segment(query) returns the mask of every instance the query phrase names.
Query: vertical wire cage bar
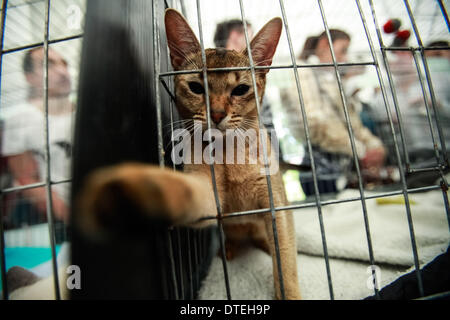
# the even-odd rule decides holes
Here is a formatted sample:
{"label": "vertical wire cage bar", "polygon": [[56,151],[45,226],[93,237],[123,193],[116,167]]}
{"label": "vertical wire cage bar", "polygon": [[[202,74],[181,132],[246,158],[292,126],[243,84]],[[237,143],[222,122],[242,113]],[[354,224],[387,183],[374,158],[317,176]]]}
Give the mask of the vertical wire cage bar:
{"label": "vertical wire cage bar", "polygon": [[[176,236],[176,242],[178,250],[178,256],[177,254],[178,262],[179,284],[179,292],[178,297],[182,300],[186,299],[185,295],[184,286],[185,288],[183,273],[183,258],[181,250],[181,238],[180,229],[176,228],[175,232]],[[174,127],[174,114],[173,110],[174,106],[174,102],[175,100],[171,98],[169,101],[170,130],[171,134],[171,149],[173,153],[174,147],[174,141],[173,137]],[[167,50],[167,63],[166,67],[169,71],[170,58],[170,54]],[[172,81],[169,81],[168,88],[170,93],[173,88]],[[165,9],[168,9],[169,7],[168,3],[165,0]],[[188,245],[187,252],[190,257],[190,247]],[[174,162],[172,169],[177,170]],[[155,78],[158,79],[159,77]],[[188,267],[191,268],[191,266]]]}
{"label": "vertical wire cage bar", "polygon": [[53,204],[51,185],[51,168],[49,128],[48,92],[48,71],[49,29],[50,7],[50,0],[45,1],[45,18],[44,41],[44,56],[43,67],[44,75],[43,98],[44,107],[45,127],[45,132],[44,136],[45,140],[46,182],[45,186],[46,188],[47,212],[47,216],[51,250],[51,256],[55,295],[56,299],[60,301],[61,297],[58,275],[56,252],[54,221]]}
{"label": "vertical wire cage bar", "polygon": [[194,285],[192,267],[192,258],[190,240],[190,230],[186,230],[186,245],[188,253],[187,258],[188,275],[189,281],[189,295],[190,299],[193,299],[194,295]]}
{"label": "vertical wire cage bar", "polygon": [[173,251],[173,241],[172,237],[173,233],[173,229],[169,230],[167,230],[166,235],[166,248],[167,248],[170,267],[170,272],[172,284],[173,291],[175,300],[178,300],[179,298],[178,288],[177,284],[176,269]]}
{"label": "vertical wire cage bar", "polygon": [[[3,205],[3,192],[4,191],[0,190],[0,266],[1,270],[2,290],[2,298],[6,300],[8,297],[8,291],[6,277],[6,269],[5,246],[4,221],[3,220],[4,215],[2,211]],[[4,36],[5,27],[7,8],[8,0],[2,0],[2,11],[1,15],[0,36],[0,93],[1,91],[1,85],[3,77],[3,58]]]}
{"label": "vertical wire cage bar", "polygon": [[[175,231],[176,242],[178,250],[177,254],[178,262],[179,284],[179,293],[178,295],[179,299],[184,300],[185,298],[184,286],[183,271],[182,267],[183,265],[182,261],[183,261],[182,257],[181,248],[181,237],[179,228],[176,228]],[[170,123],[171,143],[171,147],[172,153],[174,150],[174,139],[173,135],[174,129],[174,116],[173,107],[174,99],[169,99],[169,111]],[[166,68],[169,69],[170,57],[169,52],[167,52],[167,63]],[[172,88],[172,81],[169,81],[167,89],[168,92],[171,92]],[[165,82],[161,79],[160,79],[163,86],[167,86]],[[169,8],[167,2],[165,2],[165,9]],[[175,162],[171,169],[176,170]],[[190,255],[190,250],[188,250],[188,255]],[[171,237],[173,234],[173,232],[170,232]],[[160,78],[158,75],[156,79]]]}
{"label": "vertical wire cage bar", "polygon": [[178,263],[179,281],[179,291],[180,289],[179,298],[184,301],[185,297],[184,286],[184,281],[182,271],[183,273],[182,264],[183,266],[182,260],[183,262],[181,251],[181,237],[179,228],[178,227],[175,231],[176,237],[176,241],[178,249],[178,257],[179,265]]}
{"label": "vertical wire cage bar", "polygon": [[332,283],[331,273],[328,252],[326,237],[323,220],[322,209],[318,184],[315,161],[313,155],[308,122],[306,114],[305,105],[301,89],[298,73],[297,65],[292,43],[289,27],[284,5],[284,0],[279,0],[282,16],[285,27],[287,39],[289,47],[291,62],[292,62],[297,91],[299,100],[306,140],[310,160],[313,179],[315,202],[318,212],[318,216],[322,243],[325,260],[325,262],[330,299],[334,301],[334,293]]}
{"label": "vertical wire cage bar", "polygon": [[[331,36],[326,17],[323,5],[321,0],[318,0],[318,3],[323,23],[327,36],[334,68],[336,78],[338,86],[348,132],[350,140],[353,158],[358,180],[359,191],[360,195],[365,227],[367,244],[368,246],[369,260],[371,265],[375,265],[369,223],[367,213],[367,209],[362,177],[359,165],[358,156],[356,150],[354,133],[350,119],[347,102],[344,92],[343,86],[338,67]],[[375,283],[377,283],[376,278],[376,272],[372,269],[372,278]],[[378,297],[378,290],[377,286],[374,286],[375,295]]]}
{"label": "vertical wire cage bar", "polygon": [[[224,238],[224,234],[222,220],[222,214],[216,181],[215,174],[214,163],[210,164],[210,168],[212,183],[216,206],[218,216],[219,236],[221,255],[224,273],[225,283],[227,296],[228,300],[231,300],[231,294],[228,275],[228,270],[226,260]],[[207,63],[205,50],[204,46],[202,25],[201,10],[200,1],[196,0],[197,10],[197,14],[199,30],[199,37],[203,67],[202,74],[203,72],[203,79],[205,91],[206,111],[206,118],[208,131],[207,140],[210,144],[212,140],[211,133],[210,105],[209,96],[208,80],[207,75]],[[209,152],[209,157],[212,158],[212,150],[210,147]]]}
{"label": "vertical wire cage bar", "polygon": [[[164,155],[163,137],[162,130],[162,111],[160,91],[159,82],[155,80],[154,84],[154,88],[156,104],[157,133],[158,139],[158,152],[159,166],[162,168],[165,168]],[[158,79],[160,72],[160,65],[161,61],[160,57],[159,34],[158,8],[158,1],[153,1],[153,7],[152,5],[153,13],[153,54],[155,78]]]}
{"label": "vertical wire cage bar", "polygon": [[[174,281],[174,291],[177,299],[185,300],[183,269],[183,261],[181,249],[181,237],[179,227],[169,231],[169,240],[176,243],[177,251],[179,281]],[[173,137],[174,127],[174,119],[173,104],[175,100],[172,96],[169,100],[169,115],[170,119],[171,147],[172,153],[174,150],[174,141]],[[157,86],[159,86],[158,79],[160,79],[163,86],[165,86],[168,92],[171,92],[172,86],[172,81],[169,81],[168,85],[160,78],[160,74],[155,75],[155,81]],[[169,69],[170,59],[170,55],[167,50],[167,62],[166,66],[167,70]],[[169,254],[172,254],[171,261],[174,261],[173,254],[173,247],[174,246],[170,245],[170,250]],[[176,270],[174,270],[172,274],[172,278],[176,280]],[[167,9],[170,7],[166,1],[164,1],[165,9]],[[175,162],[171,169],[176,170]],[[165,155],[165,150],[161,151],[161,155]],[[190,251],[188,246],[188,255],[190,255]],[[175,268],[175,262],[171,265]],[[173,241],[174,233],[176,239]],[[161,137],[162,142],[163,144],[163,137]],[[163,132],[163,128],[161,128],[161,132]],[[157,43],[160,43],[159,38]]]}
{"label": "vertical wire cage bar", "polygon": [[447,27],[450,33],[450,23],[447,11],[446,10],[445,6],[442,0],[437,0],[438,4],[444,19],[446,23]]}
{"label": "vertical wire cage bar", "polygon": [[[192,242],[193,246],[193,250],[194,256],[193,254],[194,261],[194,265],[197,266],[198,266],[199,260],[199,258],[196,233],[194,232],[193,231],[190,241]],[[199,280],[199,273],[198,268],[195,268],[194,281],[193,281],[195,288],[198,288]]]}
{"label": "vertical wire cage bar", "polygon": [[255,66],[252,55],[245,16],[242,0],[239,1],[241,17],[243,24],[247,51],[250,64],[250,68],[257,110],[259,127],[259,136],[262,141],[263,161],[264,159],[265,172],[269,199],[270,211],[272,218],[272,227],[274,240],[274,244],[276,256],[275,256],[277,265],[281,296],[282,299],[285,300],[285,294],[283,276],[279,246],[278,235],[276,223],[276,215],[273,197],[272,184],[271,182],[267,150],[267,139],[263,136],[264,134],[263,130],[264,126],[261,117],[261,107],[257,88]]}
{"label": "vertical wire cage bar", "polygon": [[[416,277],[417,277],[418,289],[421,296],[424,296],[424,292],[421,272],[420,268],[414,229],[413,224],[409,199],[407,188],[405,173],[397,145],[394,131],[392,131],[395,146],[398,165],[405,204],[408,225],[411,241]],[[399,113],[397,100],[389,64],[384,47],[380,30],[377,20],[375,9],[372,0],[369,0],[369,2],[376,31],[382,54],[384,66],[385,66],[391,90],[393,95],[395,108],[398,116],[401,113]],[[390,109],[387,103],[387,99],[384,97],[386,110],[389,117],[390,113]],[[401,141],[405,151],[405,142],[402,137]],[[393,130],[392,119],[390,116],[391,130]],[[383,88],[382,82],[379,75],[380,85]],[[407,170],[408,170],[409,162],[406,162]],[[401,126],[401,122],[399,117],[399,126]],[[386,94],[383,89],[383,96]],[[407,159],[406,154],[405,155],[405,159]],[[375,57],[374,53],[371,54]]]}
{"label": "vertical wire cage bar", "polygon": [[[159,44],[160,42],[159,31],[160,33],[159,24],[159,20],[158,1],[154,1],[152,6],[153,14],[152,13],[153,21],[153,54],[155,78],[154,84],[154,88],[156,104],[156,113],[158,145],[158,157],[160,169],[165,167],[163,138],[162,117],[162,112],[160,88],[159,77],[161,65],[161,52]],[[170,276],[172,283],[174,298],[178,301],[179,295],[177,285],[176,269],[173,248],[173,229],[168,229],[166,233],[168,256],[170,267]]]}

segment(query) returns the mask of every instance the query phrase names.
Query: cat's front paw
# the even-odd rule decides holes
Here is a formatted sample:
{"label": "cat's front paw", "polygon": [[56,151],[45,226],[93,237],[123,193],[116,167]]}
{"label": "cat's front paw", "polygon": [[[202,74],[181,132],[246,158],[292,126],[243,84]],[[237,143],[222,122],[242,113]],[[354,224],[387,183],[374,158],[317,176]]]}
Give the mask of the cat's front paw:
{"label": "cat's front paw", "polygon": [[129,163],[96,170],[87,179],[76,201],[77,221],[82,230],[91,234],[97,234],[102,232],[131,230],[145,226],[149,222],[160,221],[169,225],[202,227],[212,223],[214,219],[197,222],[202,217],[214,215],[215,209],[206,198],[204,187],[200,178],[150,165]]}

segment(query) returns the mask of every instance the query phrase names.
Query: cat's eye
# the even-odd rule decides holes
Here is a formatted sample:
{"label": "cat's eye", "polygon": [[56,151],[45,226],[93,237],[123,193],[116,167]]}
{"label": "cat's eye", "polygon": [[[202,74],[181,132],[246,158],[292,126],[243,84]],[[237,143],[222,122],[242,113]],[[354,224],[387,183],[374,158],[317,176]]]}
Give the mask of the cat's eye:
{"label": "cat's eye", "polygon": [[196,94],[203,94],[205,93],[204,88],[200,83],[196,82],[188,82],[189,87],[192,92]]}
{"label": "cat's eye", "polygon": [[247,93],[250,87],[248,85],[242,84],[234,88],[231,93],[232,96],[241,96]]}

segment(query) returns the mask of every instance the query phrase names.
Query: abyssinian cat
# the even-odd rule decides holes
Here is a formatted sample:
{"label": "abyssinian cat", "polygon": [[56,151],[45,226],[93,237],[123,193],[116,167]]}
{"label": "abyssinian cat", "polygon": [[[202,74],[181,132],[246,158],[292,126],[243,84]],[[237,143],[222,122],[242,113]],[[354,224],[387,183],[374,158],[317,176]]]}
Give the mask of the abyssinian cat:
{"label": "abyssinian cat", "polygon": [[[125,164],[98,170],[87,180],[79,208],[87,217],[85,227],[97,228],[103,219],[95,216],[99,206],[108,205],[102,194],[112,184],[122,186],[132,201],[150,215],[161,214],[175,225],[200,227],[215,223],[215,219],[203,220],[198,219],[217,215],[217,211],[211,176],[210,164],[202,163],[184,163],[184,173],[143,164]],[[260,139],[256,102],[250,70],[207,73],[210,108],[211,127],[221,131],[225,137],[227,130],[255,130],[258,143]],[[255,164],[241,164],[223,163],[214,165],[216,182],[222,214],[255,209],[270,208],[267,183],[263,164],[259,162]],[[241,241],[251,240],[253,244],[272,255],[276,298],[281,298],[280,286],[273,233],[272,214],[269,212],[222,219],[226,238],[226,250],[228,260],[234,256]],[[174,70],[186,70],[201,69],[203,65],[200,45],[194,33],[180,13],[168,8],[165,15],[165,26],[171,61]],[[276,224],[285,295],[286,299],[300,299],[297,271],[297,254],[292,213],[287,211],[276,211]],[[203,72],[175,75],[176,106],[183,119],[200,122],[203,131],[207,129],[207,115]],[[280,18],[274,18],[267,23],[252,40],[250,46],[254,65],[270,66],[281,34],[282,22]],[[219,48],[205,49],[207,68],[246,67],[250,65],[247,49],[242,52]],[[274,205],[281,206],[287,203],[281,175],[277,172],[271,174]],[[261,102],[265,87],[267,69],[258,69],[256,73],[257,92]],[[267,153],[271,161],[277,161],[271,149],[271,144],[267,143]],[[218,152],[228,152],[225,146]],[[268,136],[264,128],[262,134]],[[249,158],[249,151],[244,155]]]}
{"label": "abyssinian cat", "polygon": [[[202,227],[215,223],[216,219],[200,219],[218,215],[211,176],[210,165],[203,161],[199,163],[184,163],[184,173],[145,164],[127,163],[97,170],[88,177],[75,207],[81,216],[78,220],[82,229],[87,233],[96,234],[116,218],[107,216],[110,204],[111,190],[121,189],[120,193],[149,216],[169,219],[174,226]],[[211,125],[225,136],[229,132],[254,130],[258,145],[262,137],[268,137],[265,128],[260,132],[257,115],[257,108],[252,78],[250,70],[222,72],[207,72]],[[257,209],[270,208],[268,189],[264,167],[261,161],[250,164],[248,149],[245,153],[246,160],[245,164],[224,163],[214,164],[215,176],[221,211],[225,217],[228,213]],[[272,256],[276,299],[282,298],[274,243],[272,213],[265,213],[226,218],[222,220],[226,238],[226,255],[229,260],[236,254],[241,243],[248,240]],[[168,9],[165,15],[165,26],[172,65],[175,70],[197,70],[203,68],[200,44],[185,19],[176,10]],[[292,213],[288,211],[276,211],[275,218],[285,295],[286,299],[300,299],[297,271],[297,254]],[[202,72],[175,75],[176,104],[179,112],[186,122],[195,120],[200,122],[202,132],[207,129],[207,117],[205,89]],[[254,65],[267,66],[271,64],[282,30],[281,18],[274,18],[267,23],[253,39],[250,45]],[[207,68],[246,67],[250,65],[247,49],[240,52],[219,48],[206,50]],[[274,206],[287,205],[282,179],[278,172],[270,172]],[[257,92],[261,102],[265,87],[267,69],[258,69],[256,73]],[[270,143],[266,143],[267,155],[272,163],[277,161]],[[228,145],[215,152],[224,153],[237,150],[227,150]],[[248,139],[243,144],[255,143],[254,139]]]}

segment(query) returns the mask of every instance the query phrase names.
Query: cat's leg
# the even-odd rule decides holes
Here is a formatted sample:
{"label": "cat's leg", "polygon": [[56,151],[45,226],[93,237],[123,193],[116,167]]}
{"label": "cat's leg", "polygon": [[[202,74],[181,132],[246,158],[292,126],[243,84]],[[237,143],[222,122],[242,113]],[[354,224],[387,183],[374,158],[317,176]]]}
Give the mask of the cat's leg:
{"label": "cat's leg", "polygon": [[132,163],[127,163],[97,170],[88,176],[75,204],[77,215],[76,221],[83,231],[94,234],[128,225],[132,219],[141,220],[147,217],[163,220],[174,226],[181,226],[204,227],[215,223],[215,219],[199,220],[200,218],[216,216],[216,206],[210,178],[203,174],[189,174],[161,168],[151,165]]}
{"label": "cat's leg", "polygon": [[[301,299],[298,280],[297,269],[297,255],[295,235],[293,228],[293,221],[292,212],[284,212],[276,212],[276,226],[282,274],[283,278],[284,290],[286,299]],[[281,299],[280,281],[278,271],[278,265],[276,256],[274,236],[273,235],[273,228],[272,217],[270,213],[264,215],[270,247],[273,263],[273,273],[275,286],[276,298]]]}
{"label": "cat's leg", "polygon": [[[284,289],[286,299],[301,299],[297,271],[297,257],[296,240],[293,217],[291,211],[275,211],[275,219],[280,258]],[[277,299],[281,299],[280,280],[278,270],[278,265],[276,255],[273,227],[273,220],[271,212],[264,214],[264,219],[270,251],[273,263],[273,273],[276,296]],[[275,185],[274,200],[275,206],[279,206],[284,205],[285,202],[281,201],[282,190],[276,191],[276,187]],[[269,208],[269,202],[266,195],[264,198],[262,207]],[[263,191],[267,194],[267,189]]]}
{"label": "cat's leg", "polygon": [[[265,228],[264,221],[260,219],[254,219],[245,221],[240,223],[232,220],[236,218],[231,218],[229,219],[225,219],[223,225],[223,229],[226,236],[225,243],[226,260],[231,260],[244,252],[244,249],[246,245],[252,244],[258,248],[270,254],[269,243],[267,239],[267,234]],[[217,255],[221,256],[220,249]]]}
{"label": "cat's leg", "polygon": [[270,246],[271,246],[265,226],[265,221],[261,219],[257,219],[253,226],[251,233],[251,236],[253,244],[258,248],[262,250],[268,254],[271,255],[271,250]]}

